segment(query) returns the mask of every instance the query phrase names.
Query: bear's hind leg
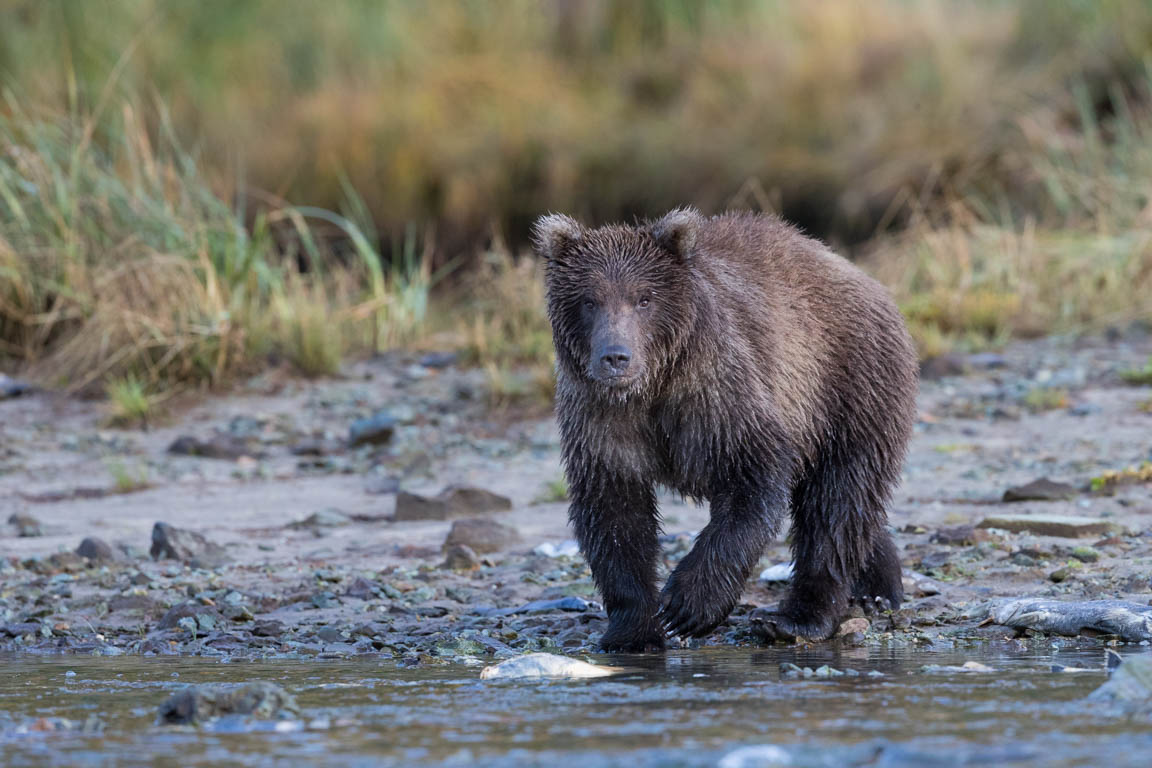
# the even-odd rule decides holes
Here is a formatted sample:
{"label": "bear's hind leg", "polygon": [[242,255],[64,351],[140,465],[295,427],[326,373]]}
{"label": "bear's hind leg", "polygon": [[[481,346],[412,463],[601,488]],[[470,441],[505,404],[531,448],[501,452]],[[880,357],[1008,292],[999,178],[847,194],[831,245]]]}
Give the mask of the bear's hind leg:
{"label": "bear's hind leg", "polygon": [[902,568],[896,547],[887,531],[881,531],[875,534],[872,550],[866,563],[855,580],[852,597],[869,615],[886,610],[897,610],[903,600]]}
{"label": "bear's hind leg", "polygon": [[794,571],[790,591],[777,612],[764,618],[764,634],[770,639],[800,636],[811,639],[827,639],[834,634],[840,622],[848,613],[851,599],[860,586],[890,598],[898,595],[900,580],[899,562],[886,529],[886,505],[891,478],[879,475],[865,459],[869,454],[867,450],[855,452],[841,442],[841,451],[826,451],[793,490],[791,535],[794,560]]}

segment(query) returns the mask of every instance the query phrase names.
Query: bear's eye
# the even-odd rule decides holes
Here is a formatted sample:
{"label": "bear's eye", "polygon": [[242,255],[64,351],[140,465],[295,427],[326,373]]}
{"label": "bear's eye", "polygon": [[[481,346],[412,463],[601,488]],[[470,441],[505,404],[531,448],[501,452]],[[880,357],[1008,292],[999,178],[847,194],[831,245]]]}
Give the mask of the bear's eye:
{"label": "bear's eye", "polygon": [[588,310],[591,310],[595,308],[595,302],[590,299],[585,299],[583,302],[583,307]]}
{"label": "bear's eye", "polygon": [[651,297],[647,296],[642,297],[638,303],[638,307],[643,309],[649,306],[651,301]]}

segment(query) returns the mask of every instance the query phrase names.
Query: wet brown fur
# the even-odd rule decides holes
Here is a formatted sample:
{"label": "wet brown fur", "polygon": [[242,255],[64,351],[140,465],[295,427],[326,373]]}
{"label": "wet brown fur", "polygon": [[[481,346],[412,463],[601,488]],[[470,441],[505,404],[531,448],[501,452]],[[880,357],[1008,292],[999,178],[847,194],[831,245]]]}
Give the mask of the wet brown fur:
{"label": "wet brown fur", "polygon": [[[795,573],[790,593],[766,627],[770,635],[830,636],[852,599],[895,609],[902,599],[900,564],[886,527],[886,506],[899,475],[913,420],[917,377],[916,357],[901,316],[882,285],[777,217],[740,213],[705,218],[691,210],[676,210],[654,223],[586,229],[566,216],[544,216],[535,227],[537,250],[546,261],[549,311],[558,358],[557,412],[572,496],[571,521],[609,612],[609,627],[601,642],[606,650],[635,651],[662,647],[665,635],[701,636],[712,631],[731,612],[766,544],[777,535],[785,511],[791,511]],[[656,586],[659,522],[654,490],[657,483],[711,503],[711,520],[660,592]],[[600,354],[606,349],[627,351],[623,375]]]}

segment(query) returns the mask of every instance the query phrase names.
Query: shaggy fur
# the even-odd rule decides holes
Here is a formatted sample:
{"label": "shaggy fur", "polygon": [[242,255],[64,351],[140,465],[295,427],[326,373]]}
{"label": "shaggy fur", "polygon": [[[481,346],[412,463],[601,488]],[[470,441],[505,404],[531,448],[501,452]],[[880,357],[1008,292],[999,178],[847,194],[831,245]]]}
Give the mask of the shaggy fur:
{"label": "shaggy fur", "polygon": [[[662,649],[665,636],[704,636],[729,616],[766,544],[777,535],[785,511],[791,511],[795,572],[790,593],[768,623],[770,635],[824,638],[832,634],[852,599],[896,609],[902,598],[900,562],[886,528],[886,505],[899,475],[913,420],[917,360],[900,314],[881,285],[776,217],[733,213],[706,219],[692,210],[676,210],[654,223],[586,229],[567,216],[544,216],[535,227],[536,249],[546,261],[548,307],[558,359],[557,411],[572,499],[570,519],[610,616],[602,647],[612,652]],[[660,591],[657,586],[659,515],[653,490],[657,483],[711,503],[711,520]]]}

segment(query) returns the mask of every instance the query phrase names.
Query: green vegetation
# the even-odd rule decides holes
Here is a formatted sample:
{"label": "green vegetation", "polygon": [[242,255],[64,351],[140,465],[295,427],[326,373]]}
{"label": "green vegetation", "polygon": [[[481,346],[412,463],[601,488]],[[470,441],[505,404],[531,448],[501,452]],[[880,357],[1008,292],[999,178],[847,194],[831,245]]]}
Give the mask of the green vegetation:
{"label": "green vegetation", "polygon": [[569,500],[569,488],[567,480],[565,476],[561,475],[545,484],[540,494],[534,499],[534,503],[557,503]]}
{"label": "green vegetation", "polygon": [[1042,387],[1034,387],[1027,392],[1023,399],[1024,404],[1030,411],[1037,412],[1069,408],[1070,400],[1068,391],[1062,388]]}
{"label": "green vegetation", "polygon": [[112,409],[109,420],[114,426],[148,426],[149,419],[154,415],[155,398],[149,395],[144,383],[132,373],[122,378],[110,379],[105,386],[105,392]]}
{"label": "green vegetation", "polygon": [[1121,376],[1124,381],[1130,384],[1137,385],[1152,385],[1152,358],[1150,358],[1143,368],[1126,371],[1121,372]]}
{"label": "green vegetation", "polygon": [[1138,484],[1152,483],[1152,462],[1145,461],[1141,465],[1120,470],[1111,470],[1091,479],[1090,485],[1092,491],[1102,493],[1110,493],[1120,486]]}
{"label": "green vegetation", "polygon": [[1100,328],[1152,316],[1152,245],[1147,178],[1152,178],[1152,3],[1115,1],[1051,3],[1045,0],[779,3],[766,0],[600,0],[596,2],[374,2],[126,0],[114,3],[0,1],[0,365],[17,366],[50,387],[109,392],[131,380],[151,397],[178,388],[210,386],[279,359],[307,375],[333,375],[345,356],[421,343],[431,331],[449,328],[468,361],[486,368],[494,403],[535,401],[553,392],[553,363],[538,264],[520,254],[533,216],[561,209],[595,222],[651,215],[688,202],[708,212],[736,206],[777,211],[850,253],[895,291],[923,355],[1000,345],[1012,337]]}
{"label": "green vegetation", "polygon": [[108,466],[109,470],[113,477],[115,493],[124,494],[144,490],[151,487],[147,465],[141,463],[133,468],[128,467],[123,461],[111,461]]}

